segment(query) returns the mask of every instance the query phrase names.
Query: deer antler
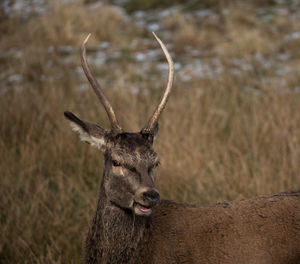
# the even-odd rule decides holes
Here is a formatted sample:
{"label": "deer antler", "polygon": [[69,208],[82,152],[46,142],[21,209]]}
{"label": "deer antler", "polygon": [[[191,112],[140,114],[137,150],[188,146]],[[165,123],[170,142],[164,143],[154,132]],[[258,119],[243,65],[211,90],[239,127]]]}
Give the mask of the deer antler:
{"label": "deer antler", "polygon": [[159,43],[167,59],[169,67],[169,73],[167,86],[164,93],[161,98],[160,101],[153,114],[142,130],[141,132],[144,133],[148,133],[152,134],[157,123],[160,115],[164,108],[166,104],[170,94],[174,78],[174,64],[170,55],[167,49],[162,41],[158,38],[154,32],[152,32],[154,36]]}
{"label": "deer antler", "polygon": [[99,84],[96,79],[95,79],[88,66],[86,58],[86,45],[89,38],[91,34],[90,33],[84,41],[81,47],[81,52],[80,52],[82,67],[84,71],[86,76],[90,83],[94,91],[103,105],[106,111],[110,121],[112,130],[117,131],[122,131],[122,129],[119,124],[113,109],[107,98],[105,96]]}

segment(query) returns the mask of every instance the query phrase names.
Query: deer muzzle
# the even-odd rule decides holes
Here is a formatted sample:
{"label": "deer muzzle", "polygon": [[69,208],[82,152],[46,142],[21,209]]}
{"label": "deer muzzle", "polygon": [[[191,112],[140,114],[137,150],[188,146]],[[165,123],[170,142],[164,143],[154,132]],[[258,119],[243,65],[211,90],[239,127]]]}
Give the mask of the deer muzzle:
{"label": "deer muzzle", "polygon": [[152,208],[159,204],[160,200],[160,196],[158,191],[154,188],[152,189],[144,189],[139,192],[135,200],[134,205],[134,213],[137,215],[143,216],[147,216],[151,215],[152,211]]}

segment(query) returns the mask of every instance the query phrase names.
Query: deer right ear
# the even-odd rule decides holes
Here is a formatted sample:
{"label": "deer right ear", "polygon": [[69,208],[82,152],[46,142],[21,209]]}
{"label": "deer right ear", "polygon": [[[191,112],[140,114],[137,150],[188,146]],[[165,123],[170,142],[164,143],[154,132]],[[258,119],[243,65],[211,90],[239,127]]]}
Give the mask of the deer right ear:
{"label": "deer right ear", "polygon": [[103,128],[96,124],[91,123],[82,120],[72,113],[67,111],[65,113],[64,111],[64,116],[71,122],[70,124],[72,128],[79,136],[81,140],[102,151],[105,151],[106,147],[106,142],[105,137],[107,133]]}

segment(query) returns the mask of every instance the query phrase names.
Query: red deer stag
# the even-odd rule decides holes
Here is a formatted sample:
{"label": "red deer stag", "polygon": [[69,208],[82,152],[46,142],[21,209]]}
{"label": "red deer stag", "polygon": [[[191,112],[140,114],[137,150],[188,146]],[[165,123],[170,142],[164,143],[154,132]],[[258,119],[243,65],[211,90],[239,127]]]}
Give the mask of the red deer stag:
{"label": "red deer stag", "polygon": [[70,112],[65,112],[65,117],[71,121],[71,126],[79,135],[82,140],[94,146],[104,153],[104,168],[97,207],[85,241],[84,256],[85,263],[148,263],[163,264],[188,263],[257,264],[293,264],[300,263],[300,192],[281,193],[270,196],[263,196],[252,199],[219,204],[212,206],[198,206],[178,203],[173,201],[161,200],[159,193],[155,186],[156,169],[159,164],[158,156],[152,147],[155,136],[158,130],[158,119],[167,102],[173,82],[174,68],[172,60],[165,46],[158,37],[154,34],[166,57],[169,65],[169,75],[166,89],[152,116],[140,132],[134,133],[125,132],[120,126],[113,109],[90,70],[87,63],[85,52],[88,36],[81,46],[81,56],[82,66],[87,78],[106,111],[111,124],[111,130],[106,130],[98,125],[82,120]]}

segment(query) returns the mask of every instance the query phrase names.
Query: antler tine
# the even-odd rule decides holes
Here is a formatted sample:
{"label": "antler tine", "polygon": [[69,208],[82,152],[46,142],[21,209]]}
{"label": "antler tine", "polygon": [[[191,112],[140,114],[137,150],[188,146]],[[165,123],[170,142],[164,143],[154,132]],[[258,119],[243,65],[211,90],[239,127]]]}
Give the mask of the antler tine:
{"label": "antler tine", "polygon": [[86,58],[86,45],[90,36],[91,36],[91,32],[86,38],[82,44],[81,49],[80,55],[81,57],[81,64],[86,76],[90,83],[94,91],[103,105],[106,111],[110,121],[112,130],[119,131],[123,130],[122,129],[119,125],[119,124],[113,109],[107,98],[105,96],[99,84],[91,72],[88,66],[88,64]]}
{"label": "antler tine", "polygon": [[168,62],[169,68],[169,73],[167,86],[164,93],[161,98],[160,101],[153,114],[142,130],[142,133],[153,133],[155,127],[160,115],[164,108],[168,100],[171,91],[174,78],[174,64],[170,55],[166,47],[162,41],[158,38],[154,32],[151,32],[159,43],[165,55]]}

